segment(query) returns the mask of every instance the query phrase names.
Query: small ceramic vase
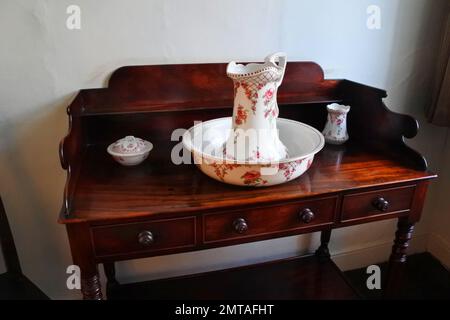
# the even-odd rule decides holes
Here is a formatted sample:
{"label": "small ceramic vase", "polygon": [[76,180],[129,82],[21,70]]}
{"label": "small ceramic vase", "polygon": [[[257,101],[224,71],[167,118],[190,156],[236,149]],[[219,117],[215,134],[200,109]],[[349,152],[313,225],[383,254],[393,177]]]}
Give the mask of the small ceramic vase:
{"label": "small ceramic vase", "polygon": [[347,114],[350,110],[350,106],[341,105],[336,103],[334,103],[327,106],[328,114],[328,119],[323,132],[322,132],[325,138],[326,143],[337,145],[345,143],[349,138],[347,131]]}
{"label": "small ceramic vase", "polygon": [[265,162],[276,161],[287,158],[287,149],[279,139],[276,119],[278,118],[277,91],[283,79],[287,61],[286,54],[280,52],[269,55],[265,58],[264,63],[252,63],[245,65],[230,62],[227,67],[227,75],[234,81],[234,102],[232,131],[224,148],[224,156],[228,159],[240,161]]}

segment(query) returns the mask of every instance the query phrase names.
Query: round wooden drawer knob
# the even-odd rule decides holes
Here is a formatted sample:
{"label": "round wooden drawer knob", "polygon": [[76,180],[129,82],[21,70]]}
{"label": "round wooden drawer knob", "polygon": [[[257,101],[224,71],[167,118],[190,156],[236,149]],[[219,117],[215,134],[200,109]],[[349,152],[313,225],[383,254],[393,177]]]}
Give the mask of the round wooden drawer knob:
{"label": "round wooden drawer knob", "polygon": [[373,206],[377,209],[381,211],[387,211],[389,208],[389,202],[382,197],[379,197],[373,201]]}
{"label": "round wooden drawer knob", "polygon": [[233,223],[234,230],[238,233],[241,234],[245,233],[248,229],[248,225],[244,218],[237,218]]}
{"label": "round wooden drawer knob", "polygon": [[301,221],[303,221],[305,223],[310,223],[315,217],[314,213],[308,208],[301,210],[299,217],[300,216]]}
{"label": "round wooden drawer knob", "polygon": [[139,233],[138,238],[139,243],[145,246],[148,246],[154,243],[154,237],[151,231],[144,231]]}

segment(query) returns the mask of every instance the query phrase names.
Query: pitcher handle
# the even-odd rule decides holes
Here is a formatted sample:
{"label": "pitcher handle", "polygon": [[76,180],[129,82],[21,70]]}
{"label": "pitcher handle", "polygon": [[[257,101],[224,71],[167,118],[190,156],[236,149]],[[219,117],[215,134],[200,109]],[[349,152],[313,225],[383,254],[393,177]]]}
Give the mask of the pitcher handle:
{"label": "pitcher handle", "polygon": [[[286,67],[287,61],[287,57],[286,53],[282,52],[276,52],[266,57],[265,60],[266,63],[271,63],[281,69],[282,73],[282,75],[279,81],[278,80],[278,85],[280,85],[283,79]],[[278,59],[278,64],[277,62]]]}

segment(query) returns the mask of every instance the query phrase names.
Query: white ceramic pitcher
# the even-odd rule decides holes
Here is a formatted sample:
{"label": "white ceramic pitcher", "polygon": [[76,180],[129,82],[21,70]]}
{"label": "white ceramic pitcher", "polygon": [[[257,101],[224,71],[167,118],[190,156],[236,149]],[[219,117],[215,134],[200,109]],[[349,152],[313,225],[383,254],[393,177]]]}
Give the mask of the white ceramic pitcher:
{"label": "white ceramic pitcher", "polygon": [[224,149],[224,156],[228,159],[256,162],[272,162],[287,158],[287,150],[279,138],[276,122],[279,112],[277,101],[277,91],[283,79],[287,61],[286,53],[278,52],[265,57],[264,63],[252,63],[245,65],[230,62],[227,67],[227,74],[234,82],[234,102],[232,130]]}

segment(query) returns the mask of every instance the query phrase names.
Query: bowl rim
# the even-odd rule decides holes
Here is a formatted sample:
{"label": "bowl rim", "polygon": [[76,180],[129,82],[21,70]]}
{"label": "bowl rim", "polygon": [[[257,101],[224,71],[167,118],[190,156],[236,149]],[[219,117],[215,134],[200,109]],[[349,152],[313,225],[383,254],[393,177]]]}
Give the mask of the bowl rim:
{"label": "bowl rim", "polygon": [[211,120],[205,121],[195,125],[188,129],[183,135],[182,142],[184,147],[189,151],[193,153],[196,153],[202,156],[202,158],[207,158],[229,164],[248,165],[268,165],[275,164],[288,163],[296,161],[313,156],[322,150],[325,144],[325,139],[322,133],[318,130],[307,124],[294,120],[283,118],[277,118],[277,123],[278,121],[285,122],[290,122],[300,126],[306,127],[314,133],[319,137],[319,143],[313,150],[308,153],[298,155],[294,157],[290,157],[277,161],[242,161],[224,158],[205,153],[194,146],[193,146],[191,138],[192,134],[189,134],[197,128],[206,124],[210,124],[216,122],[228,120],[232,121],[232,117],[223,117]]}
{"label": "bowl rim", "polygon": [[145,149],[139,152],[133,153],[118,153],[111,150],[116,142],[114,142],[107,147],[107,151],[110,155],[115,156],[124,157],[128,157],[137,156],[145,154],[149,152],[153,149],[153,145],[151,142],[144,140],[146,147]]}

